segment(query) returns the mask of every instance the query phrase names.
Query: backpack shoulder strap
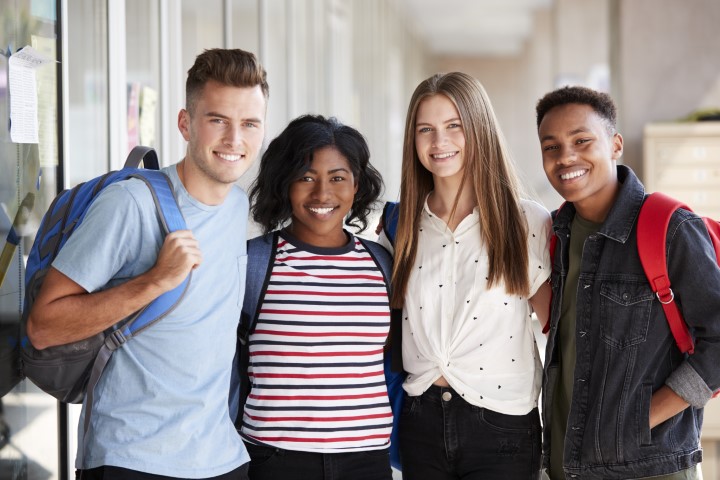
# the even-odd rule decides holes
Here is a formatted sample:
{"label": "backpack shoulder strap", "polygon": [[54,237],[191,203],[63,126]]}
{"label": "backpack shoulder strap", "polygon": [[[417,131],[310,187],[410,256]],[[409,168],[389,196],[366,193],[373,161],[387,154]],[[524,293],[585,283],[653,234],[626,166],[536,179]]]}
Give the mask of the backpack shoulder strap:
{"label": "backpack shoulder strap", "polygon": [[[390,455],[391,465],[397,469],[402,469],[399,448],[399,421],[405,394],[402,385],[407,375],[403,371],[401,341],[402,331],[402,309],[391,309],[389,344],[387,346],[383,366],[388,397],[393,415],[393,425],[390,444]],[[375,242],[356,237],[363,245],[373,258],[382,271],[390,295],[391,289],[392,257],[383,246]],[[394,239],[388,235],[388,239],[392,242]],[[396,215],[394,223],[398,221]]]}
{"label": "backpack shoulder strap", "polygon": [[386,202],[384,206],[382,214],[383,230],[391,244],[394,245],[400,208],[399,202]]}
{"label": "backpack shoulder strap", "polygon": [[272,232],[265,235],[249,240],[247,246],[248,259],[245,291],[240,324],[238,328],[238,339],[242,345],[246,345],[249,337],[253,330],[258,317],[257,307],[265,293],[272,269],[271,266],[275,258],[278,232]]}
{"label": "backpack shoulder strap", "polygon": [[[557,234],[553,231],[550,237],[549,242],[549,253],[551,268],[551,272],[554,267],[554,263],[557,245]],[[550,328],[550,321],[552,310],[552,299],[551,297],[549,304],[550,311],[548,315],[548,319],[547,323],[543,326],[542,333],[548,333]],[[552,212],[551,216],[554,221],[566,202],[563,202],[558,209]]]}
{"label": "backpack shoulder strap", "polygon": [[647,196],[641,208],[638,220],[637,231],[637,241],[639,257],[647,278],[653,291],[662,305],[674,338],[681,352],[692,354],[694,350],[694,345],[687,326],[683,319],[675,301],[667,269],[666,242],[668,225],[673,214],[679,207],[691,211],[691,209],[681,202],[661,193],[657,192]]}
{"label": "backpack shoulder strap", "polygon": [[[155,170],[145,170],[139,169],[129,177],[140,179],[148,186],[159,214],[159,219],[164,235],[187,228],[185,221],[178,204],[169,178],[162,172]],[[178,305],[188,286],[192,275],[192,271],[182,283],[174,289],[163,294],[150,303],[134,320],[125,324],[122,330],[124,335],[128,337],[140,331],[166,315]]]}
{"label": "backpack shoulder strap", "polygon": [[232,366],[229,398],[228,402],[230,415],[239,429],[242,423],[242,412],[251,387],[248,375],[249,356],[248,343],[250,335],[254,330],[259,315],[258,306],[265,294],[272,270],[271,266],[275,260],[278,232],[273,232],[252,239],[247,242],[247,268],[246,272],[244,299],[237,331],[237,341],[235,358]]}
{"label": "backpack shoulder strap", "polygon": [[[401,343],[402,333],[402,325],[401,321],[402,313],[402,309],[391,309],[390,337],[391,341],[391,365],[394,372],[403,372]],[[357,237],[371,255],[380,268],[385,279],[388,290],[389,299],[391,295],[391,284],[393,259],[389,252],[381,244]],[[398,346],[393,348],[392,345]]]}
{"label": "backpack shoulder strap", "polygon": [[138,168],[141,162],[142,162],[145,169],[155,170],[159,170],[159,160],[156,151],[151,147],[138,145],[133,148],[129,154],[124,165],[124,168]]}
{"label": "backpack shoulder strap", "polygon": [[[126,342],[166,316],[175,309],[182,299],[189,285],[192,276],[191,272],[177,287],[159,296],[116,330],[107,336],[93,363],[89,377],[86,391],[87,401],[87,410],[85,415],[84,430],[86,440],[94,399],[94,389],[112,354]],[[187,227],[173,190],[171,182],[165,174],[156,170],[148,170],[138,169],[127,178],[138,178],[146,184],[150,191],[158,212],[162,231],[164,235]],[[82,449],[83,455],[86,448],[86,442]]]}
{"label": "backpack shoulder strap", "polygon": [[393,262],[392,257],[388,251],[380,244],[360,237],[356,237],[373,258],[381,270],[388,288],[388,294],[390,293],[390,289],[392,274],[392,264]]}

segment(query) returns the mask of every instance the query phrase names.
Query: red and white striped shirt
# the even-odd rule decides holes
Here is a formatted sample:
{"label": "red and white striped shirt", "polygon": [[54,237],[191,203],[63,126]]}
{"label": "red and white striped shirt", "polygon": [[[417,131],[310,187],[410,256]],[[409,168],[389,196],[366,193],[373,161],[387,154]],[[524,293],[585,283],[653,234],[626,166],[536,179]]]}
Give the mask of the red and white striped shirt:
{"label": "red and white striped shirt", "polygon": [[251,391],[245,406],[241,433],[248,440],[284,449],[326,453],[381,449],[388,447],[392,424],[392,415],[388,400],[383,370],[383,348],[389,331],[390,314],[386,283],[379,268],[360,242],[352,236],[348,245],[338,248],[319,248],[302,243],[283,231],[278,240],[277,251],[266,293],[261,304],[257,325],[249,339]]}

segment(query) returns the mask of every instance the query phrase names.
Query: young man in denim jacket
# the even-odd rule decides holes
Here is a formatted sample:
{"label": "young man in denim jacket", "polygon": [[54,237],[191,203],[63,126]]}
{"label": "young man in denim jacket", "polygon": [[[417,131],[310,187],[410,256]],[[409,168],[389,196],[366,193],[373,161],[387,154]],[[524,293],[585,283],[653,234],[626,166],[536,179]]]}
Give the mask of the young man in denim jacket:
{"label": "young man in denim jacket", "polygon": [[566,202],[555,216],[553,228],[557,238],[552,277],[553,299],[545,366],[543,397],[544,443],[544,466],[551,479],[577,478],[588,479],[701,479],[699,463],[703,459],[699,442],[704,406],[720,383],[720,272],[706,228],[699,217],[683,209],[673,213],[667,236],[668,267],[676,302],[695,337],[695,354],[688,356],[679,352],[663,311],[646,278],[637,252],[636,221],[645,197],[644,187],[630,168],[616,164],[623,152],[623,139],[616,129],[616,109],[610,96],[582,87],[564,87],[547,94],[537,103],[537,121],[544,168],[549,181]]}

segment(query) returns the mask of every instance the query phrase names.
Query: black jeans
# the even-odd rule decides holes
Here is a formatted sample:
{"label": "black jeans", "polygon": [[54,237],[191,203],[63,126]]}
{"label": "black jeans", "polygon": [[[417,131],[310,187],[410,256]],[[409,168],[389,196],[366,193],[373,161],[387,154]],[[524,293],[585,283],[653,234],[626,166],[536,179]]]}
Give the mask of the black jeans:
{"label": "black jeans", "polygon": [[251,480],[391,480],[392,476],[388,449],[341,453],[318,453],[287,450],[245,443],[251,458],[249,476]]}
{"label": "black jeans", "polygon": [[529,414],[517,416],[503,414],[468,404],[452,388],[433,386],[419,396],[406,398],[400,422],[400,446],[403,468],[403,480],[495,480],[538,480],[540,472],[541,452],[541,430],[538,410],[534,409]]}
{"label": "black jeans", "polygon": [[[178,480],[177,477],[170,477],[140,472],[119,467],[106,466],[83,470],[76,470],[76,479],[79,480]],[[247,463],[232,471],[225,474],[207,479],[205,480],[248,480],[248,472],[249,464]]]}

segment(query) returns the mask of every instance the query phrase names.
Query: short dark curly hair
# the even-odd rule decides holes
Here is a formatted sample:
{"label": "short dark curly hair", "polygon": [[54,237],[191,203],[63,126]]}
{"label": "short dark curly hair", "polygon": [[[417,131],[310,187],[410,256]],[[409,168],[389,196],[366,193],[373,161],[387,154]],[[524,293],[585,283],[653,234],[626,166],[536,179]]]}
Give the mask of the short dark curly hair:
{"label": "short dark curly hair", "polygon": [[314,152],[328,146],[335,147],[347,160],[358,187],[351,209],[344,223],[362,231],[367,228],[369,215],[384,187],[381,175],[370,163],[370,151],[363,135],[355,129],[341,123],[334,117],[326,118],[320,115],[303,115],[291,121],[283,131],[271,141],[262,157],[258,175],[250,191],[252,218],[268,233],[286,225],[292,215],[292,208],[289,196],[290,185],[310,169]]}
{"label": "short dark curly hair", "polygon": [[608,94],[585,87],[579,86],[565,86],[548,93],[539,100],[536,106],[536,118],[538,130],[545,115],[552,109],[556,107],[568,104],[577,104],[588,105],[600,116],[605,120],[608,127],[608,131],[611,135],[616,133],[616,120],[617,114],[616,107],[613,100]]}

